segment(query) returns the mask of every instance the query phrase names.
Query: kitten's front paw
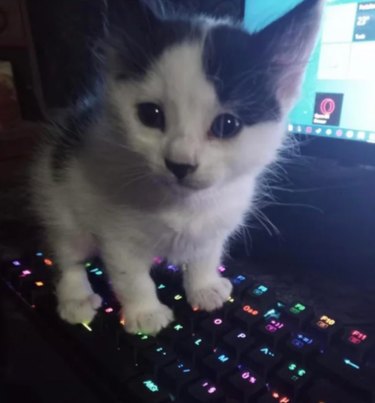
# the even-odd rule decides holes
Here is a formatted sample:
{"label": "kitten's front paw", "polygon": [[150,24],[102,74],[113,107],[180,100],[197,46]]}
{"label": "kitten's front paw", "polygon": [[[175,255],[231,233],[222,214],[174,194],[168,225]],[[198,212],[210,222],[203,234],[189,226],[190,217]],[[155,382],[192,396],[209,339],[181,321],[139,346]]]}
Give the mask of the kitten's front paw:
{"label": "kitten's front paw", "polygon": [[222,307],[224,303],[228,300],[231,294],[233,286],[229,280],[225,278],[219,277],[211,282],[205,285],[200,285],[196,287],[189,287],[186,289],[188,301],[192,307],[196,307],[203,310],[208,311],[213,311]]}
{"label": "kitten's front paw", "polygon": [[99,295],[95,294],[91,294],[84,298],[68,299],[64,300],[60,300],[58,304],[58,312],[61,318],[66,321],[72,324],[76,324],[86,322],[91,322],[96,314],[96,310],[101,306],[102,299]]}
{"label": "kitten's front paw", "polygon": [[166,306],[160,303],[156,307],[150,308],[146,308],[141,306],[137,307],[125,307],[125,321],[126,319],[125,330],[129,333],[135,334],[140,332],[149,335],[155,335],[161,330],[169,325],[169,323],[173,321],[173,312]]}

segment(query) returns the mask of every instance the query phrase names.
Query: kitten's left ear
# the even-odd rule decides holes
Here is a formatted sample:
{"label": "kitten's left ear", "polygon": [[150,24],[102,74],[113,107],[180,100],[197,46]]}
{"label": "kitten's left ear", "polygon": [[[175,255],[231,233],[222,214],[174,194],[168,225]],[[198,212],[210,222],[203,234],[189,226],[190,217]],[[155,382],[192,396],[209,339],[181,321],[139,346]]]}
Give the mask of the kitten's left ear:
{"label": "kitten's left ear", "polygon": [[278,98],[286,103],[287,108],[291,106],[295,98],[298,96],[305,70],[316,41],[317,35],[319,30],[324,0],[305,0],[288,13],[255,35],[258,46],[259,55],[270,68],[275,77]]}

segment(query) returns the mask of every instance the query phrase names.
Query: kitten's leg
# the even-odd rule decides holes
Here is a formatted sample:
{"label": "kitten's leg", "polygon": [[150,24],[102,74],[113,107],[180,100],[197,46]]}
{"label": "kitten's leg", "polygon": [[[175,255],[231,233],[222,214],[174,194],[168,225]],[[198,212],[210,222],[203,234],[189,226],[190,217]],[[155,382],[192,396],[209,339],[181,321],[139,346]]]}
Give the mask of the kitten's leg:
{"label": "kitten's leg", "polygon": [[60,277],[56,286],[56,293],[58,301],[58,312],[61,318],[72,324],[85,322],[89,322],[94,318],[96,311],[101,305],[102,300],[100,296],[94,293],[88,280],[84,265],[84,261],[87,257],[90,250],[90,243],[91,239],[76,234],[60,232],[56,237],[50,234],[49,238],[53,249],[56,262],[60,271]]}
{"label": "kitten's leg", "polygon": [[189,262],[186,270],[184,273],[184,285],[188,301],[192,307],[197,307],[203,310],[212,311],[220,308],[229,298],[233,288],[231,283],[228,279],[221,277],[218,271],[222,251],[223,243],[222,242],[212,243],[199,253],[199,259],[192,258]]}
{"label": "kitten's leg", "polygon": [[122,306],[126,322],[125,327],[129,333],[136,333],[140,332],[153,335],[158,333],[161,329],[167,326],[173,319],[173,313],[168,307],[160,303],[157,297],[155,285],[150,276],[150,271],[151,257],[138,249],[129,246],[125,240],[122,244],[117,241],[107,242],[102,246],[103,255],[107,270],[110,276],[113,289]]}

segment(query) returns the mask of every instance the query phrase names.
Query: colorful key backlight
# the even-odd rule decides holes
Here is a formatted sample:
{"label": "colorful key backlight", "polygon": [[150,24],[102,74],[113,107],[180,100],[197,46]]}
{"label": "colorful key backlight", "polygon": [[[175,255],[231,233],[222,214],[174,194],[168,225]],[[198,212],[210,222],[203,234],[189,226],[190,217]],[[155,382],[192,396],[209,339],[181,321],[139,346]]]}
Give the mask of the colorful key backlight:
{"label": "colorful key backlight", "polygon": [[232,279],[232,283],[236,285],[240,284],[245,281],[247,280],[245,276],[241,275],[240,275],[236,276],[236,277]]}
{"label": "colorful key backlight", "polygon": [[143,383],[143,384],[149,391],[154,393],[159,392],[159,387],[151,380],[145,380]]}
{"label": "colorful key backlight", "polygon": [[36,281],[35,284],[37,287],[43,287],[44,286],[44,282],[40,281]]}
{"label": "colorful key backlight", "polygon": [[274,320],[271,320],[265,327],[266,330],[270,333],[275,333],[284,328],[285,325],[282,322]]}
{"label": "colorful key backlight", "polygon": [[289,371],[291,372],[290,377],[291,380],[295,382],[299,381],[302,378],[306,376],[306,369],[302,368],[303,367],[298,367],[296,363],[290,363],[288,366]]}
{"label": "colorful key backlight", "polygon": [[261,296],[267,292],[269,288],[263,285],[259,285],[252,290],[252,294],[256,296]]}
{"label": "colorful key backlight", "polygon": [[260,348],[259,351],[266,356],[275,357],[275,353],[268,347],[266,346],[264,346]]}
{"label": "colorful key backlight", "polygon": [[362,343],[366,340],[368,336],[364,333],[358,330],[352,330],[348,339],[349,342],[353,344],[358,345]]}
{"label": "colorful key backlight", "polygon": [[296,315],[297,315],[306,310],[306,306],[300,303],[295,303],[289,310],[290,312]]}
{"label": "colorful key backlight", "polygon": [[207,392],[207,393],[211,395],[215,393],[217,390],[216,386],[213,386],[215,385],[208,383],[210,382],[204,382],[202,385],[202,386]]}
{"label": "colorful key backlight", "polygon": [[251,384],[255,384],[257,382],[257,378],[250,372],[249,371],[245,371],[241,374],[241,378],[246,381],[247,381]]}
{"label": "colorful key backlight", "polygon": [[271,396],[277,401],[275,402],[282,403],[290,403],[291,401],[291,399],[287,397],[282,395],[278,392],[272,392],[272,394]]}
{"label": "colorful key backlight", "polygon": [[17,267],[21,266],[21,265],[20,261],[16,260],[15,260],[12,262],[13,266]]}
{"label": "colorful key backlight", "polygon": [[360,370],[360,366],[349,359],[345,358],[344,357],[344,361],[343,359],[345,365],[349,366],[351,368],[358,370]]}
{"label": "colorful key backlight", "polygon": [[319,328],[323,329],[326,329],[331,327],[335,325],[336,321],[335,320],[331,318],[326,315],[324,315],[320,317],[319,322],[318,320],[316,324]]}
{"label": "colorful key backlight", "polygon": [[43,261],[46,266],[51,266],[53,265],[53,261],[51,259],[45,258]]}
{"label": "colorful key backlight", "polygon": [[249,305],[244,305],[246,306],[243,306],[242,310],[248,314],[252,316],[257,316],[259,315],[259,311],[254,308],[253,307]]}
{"label": "colorful key backlight", "polygon": [[301,349],[306,346],[310,345],[313,343],[313,339],[303,334],[297,334],[297,336],[296,337],[292,339],[292,344],[297,348]]}

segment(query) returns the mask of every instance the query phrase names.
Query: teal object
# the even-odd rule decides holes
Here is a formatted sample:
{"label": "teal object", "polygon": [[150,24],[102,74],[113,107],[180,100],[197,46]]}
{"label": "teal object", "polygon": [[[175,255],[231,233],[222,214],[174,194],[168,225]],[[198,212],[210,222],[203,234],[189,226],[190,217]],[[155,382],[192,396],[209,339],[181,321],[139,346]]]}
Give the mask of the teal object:
{"label": "teal object", "polygon": [[259,31],[264,28],[271,23],[287,13],[289,11],[302,2],[302,0],[246,0],[245,5],[245,25],[247,29],[251,32],[255,32]]}

